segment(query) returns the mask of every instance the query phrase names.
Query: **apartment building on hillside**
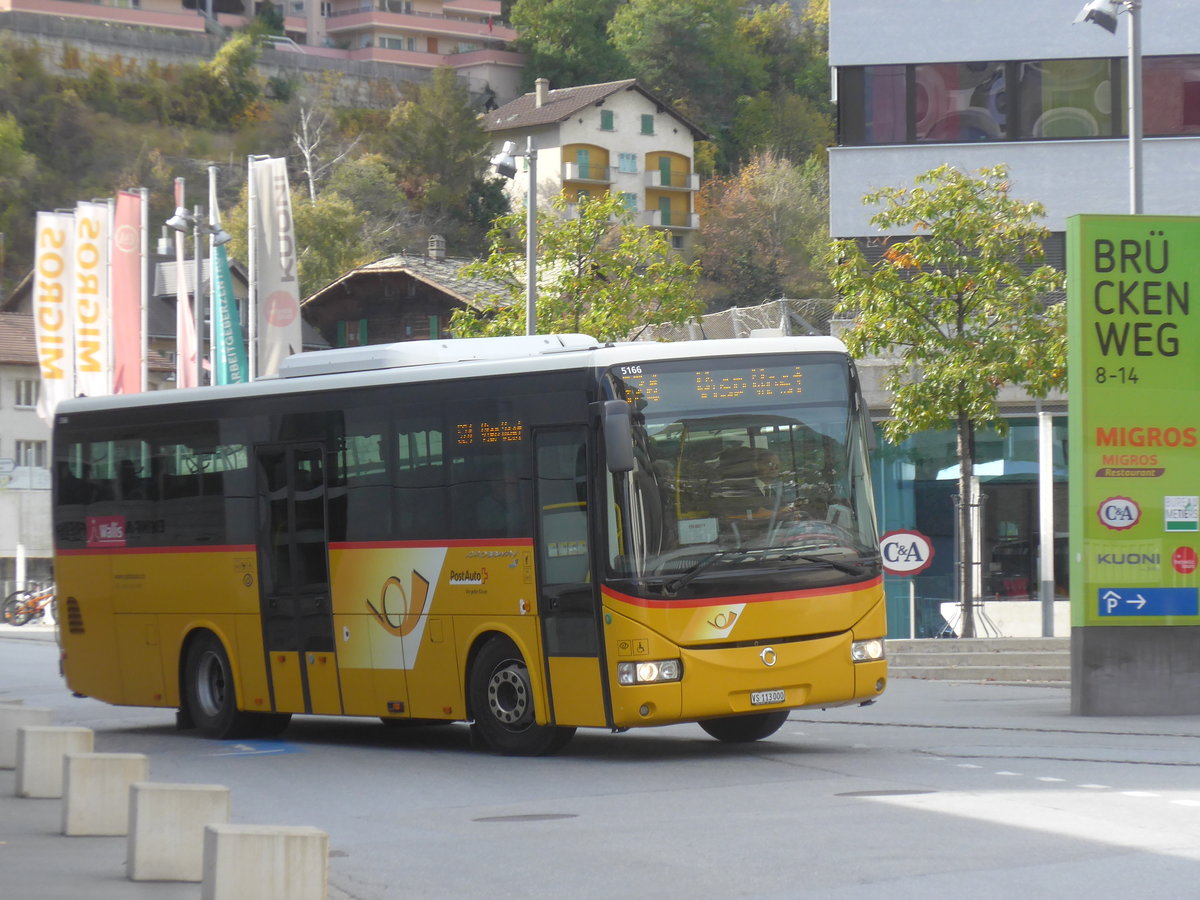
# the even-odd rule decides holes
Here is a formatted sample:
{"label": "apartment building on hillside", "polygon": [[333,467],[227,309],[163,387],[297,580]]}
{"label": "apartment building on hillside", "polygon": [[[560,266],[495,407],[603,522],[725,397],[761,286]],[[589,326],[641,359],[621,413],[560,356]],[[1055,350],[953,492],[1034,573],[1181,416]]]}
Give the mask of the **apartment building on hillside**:
{"label": "apartment building on hillside", "polygon": [[[484,126],[497,153],[506,141],[514,141],[519,152],[525,152],[530,138],[537,153],[538,203],[544,203],[561,191],[572,205],[590,194],[620,193],[627,207],[637,214],[636,222],[668,231],[674,248],[689,251],[700,225],[695,200],[700,182],[693,165],[695,141],[707,139],[705,131],[631,79],[551,90],[547,80],[539,77],[534,90],[485,115]],[[524,167],[510,183],[514,206],[523,205],[528,191],[527,160],[519,160]]]}
{"label": "apartment building on hillside", "polygon": [[[474,93],[495,97],[500,104],[517,95],[525,57],[509,49],[517,33],[501,20],[500,0],[277,0],[283,12],[287,38],[274,42],[274,49],[320,59],[387,64],[426,72],[446,65],[455,69]],[[262,4],[257,0],[101,0],[93,3],[80,0],[0,0],[0,21],[6,13],[84,20],[113,25],[202,35],[207,31],[241,27],[249,22]]]}

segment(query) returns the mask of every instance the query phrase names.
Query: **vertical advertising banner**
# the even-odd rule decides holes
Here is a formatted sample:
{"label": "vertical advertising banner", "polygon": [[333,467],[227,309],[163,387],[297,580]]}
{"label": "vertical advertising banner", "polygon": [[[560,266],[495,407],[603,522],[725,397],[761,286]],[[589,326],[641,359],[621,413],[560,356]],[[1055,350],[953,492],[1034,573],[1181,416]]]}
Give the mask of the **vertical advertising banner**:
{"label": "vertical advertising banner", "polygon": [[32,296],[36,344],[41,380],[38,414],[46,422],[51,422],[58,403],[62,400],[74,396],[75,368],[74,335],[74,312],[71,306],[71,290],[74,254],[74,215],[70,213],[37,212],[36,224],[35,270]]}
{"label": "vertical advertising banner", "polygon": [[301,327],[297,262],[290,195],[285,160],[272,158],[252,162],[252,174],[257,200],[252,213],[255,217],[253,232],[256,240],[257,316],[257,375],[273,375],[287,356],[301,351]]}
{"label": "vertical advertising banner", "polygon": [[241,383],[248,380],[248,367],[246,349],[236,299],[234,295],[229,262],[225,246],[221,245],[214,248],[214,258],[211,266],[213,302],[212,306],[215,326],[215,341],[213,351],[213,384]]}
{"label": "vertical advertising banner", "polygon": [[1069,357],[1072,626],[1102,626],[1200,625],[1200,465],[1200,252],[1200,218],[1183,217],[1083,215],[1068,222],[1069,296]]}
{"label": "vertical advertising banner", "polygon": [[110,340],[111,328],[109,286],[109,224],[110,208],[107,203],[81,202],[76,207],[75,228],[73,291],[76,382],[76,393],[87,396],[100,396],[112,393],[111,345]]}
{"label": "vertical advertising banner", "polygon": [[113,394],[137,393],[143,390],[141,361],[143,340],[141,322],[141,289],[142,271],[141,244],[142,199],[139,194],[122,191],[117,196],[112,235],[112,298]]}

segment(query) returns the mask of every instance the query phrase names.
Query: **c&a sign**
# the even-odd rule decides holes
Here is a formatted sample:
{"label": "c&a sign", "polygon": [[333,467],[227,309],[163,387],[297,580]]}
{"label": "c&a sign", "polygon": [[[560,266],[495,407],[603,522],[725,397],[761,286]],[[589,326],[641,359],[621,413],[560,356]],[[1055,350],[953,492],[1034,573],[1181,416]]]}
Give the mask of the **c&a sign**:
{"label": "c&a sign", "polygon": [[932,562],[934,552],[932,543],[928,537],[916,530],[895,530],[883,534],[880,543],[880,549],[884,571],[888,574],[899,576],[913,576],[925,570]]}

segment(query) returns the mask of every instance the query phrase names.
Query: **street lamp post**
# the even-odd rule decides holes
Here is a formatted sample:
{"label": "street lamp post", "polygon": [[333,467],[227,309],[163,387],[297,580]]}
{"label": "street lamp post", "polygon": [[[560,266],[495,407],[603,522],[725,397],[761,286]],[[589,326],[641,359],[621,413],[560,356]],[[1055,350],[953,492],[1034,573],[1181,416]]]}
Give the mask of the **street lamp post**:
{"label": "street lamp post", "polygon": [[1074,20],[1075,24],[1090,21],[1115,34],[1118,14],[1125,11],[1129,16],[1128,53],[1128,73],[1129,171],[1130,213],[1137,214],[1143,213],[1142,168],[1142,139],[1143,135],[1142,102],[1142,76],[1140,18],[1141,0],[1090,0]]}
{"label": "street lamp post", "polygon": [[516,174],[515,158],[522,157],[528,161],[527,227],[526,242],[526,335],[536,335],[536,302],[537,290],[536,259],[537,237],[537,176],[536,171],[537,151],[533,144],[532,135],[528,139],[525,153],[514,153],[516,144],[511,141],[504,142],[501,151],[491,159],[491,164],[500,175],[513,180]]}
{"label": "street lamp post", "polygon": [[231,236],[221,228],[208,223],[201,207],[197,205],[190,214],[185,206],[179,205],[172,216],[165,221],[165,225],[175,231],[185,234],[190,230],[193,234],[194,250],[193,294],[196,343],[196,384],[200,387],[203,383],[203,308],[201,298],[201,288],[202,284],[201,271],[202,264],[201,245],[202,236],[211,238],[213,246],[221,246],[232,240]]}

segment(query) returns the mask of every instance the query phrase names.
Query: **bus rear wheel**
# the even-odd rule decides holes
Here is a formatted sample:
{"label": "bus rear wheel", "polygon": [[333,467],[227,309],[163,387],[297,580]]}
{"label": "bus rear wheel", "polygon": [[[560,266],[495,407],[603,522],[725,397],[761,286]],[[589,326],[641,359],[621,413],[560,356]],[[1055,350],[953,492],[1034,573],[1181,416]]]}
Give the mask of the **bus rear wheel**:
{"label": "bus rear wheel", "polygon": [[505,755],[534,756],[552,754],[562,748],[574,734],[575,728],[537,725],[534,714],[532,689],[527,666],[518,648],[508,638],[496,637],[488,641],[480,650],[471,667],[468,692],[473,721],[472,734],[478,743],[490,750]]}
{"label": "bus rear wheel", "polygon": [[237,708],[236,692],[230,662],[221,642],[212,634],[200,635],[190,646],[185,661],[184,688],[187,708],[181,720],[188,720],[204,735],[216,739],[275,736],[284,730],[290,722],[290,715],[241,712]]}
{"label": "bus rear wheel", "polygon": [[700,727],[711,736],[723,742],[738,743],[752,742],[766,738],[778,731],[787,719],[788,710],[777,711],[706,720],[699,722]]}

